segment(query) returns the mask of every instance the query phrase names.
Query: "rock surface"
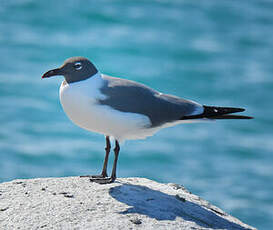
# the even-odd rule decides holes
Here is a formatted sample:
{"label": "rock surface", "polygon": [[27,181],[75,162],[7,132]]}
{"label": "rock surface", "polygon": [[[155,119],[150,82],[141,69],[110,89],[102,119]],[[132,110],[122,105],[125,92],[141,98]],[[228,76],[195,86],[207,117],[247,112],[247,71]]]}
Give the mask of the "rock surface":
{"label": "rock surface", "polygon": [[254,229],[231,216],[197,196],[187,191],[184,187],[174,184],[163,184],[143,178],[119,178],[115,183],[103,185],[90,182],[88,178],[72,177],[67,178],[52,178],[21,180],[17,180],[0,184],[0,229],[117,229]]}

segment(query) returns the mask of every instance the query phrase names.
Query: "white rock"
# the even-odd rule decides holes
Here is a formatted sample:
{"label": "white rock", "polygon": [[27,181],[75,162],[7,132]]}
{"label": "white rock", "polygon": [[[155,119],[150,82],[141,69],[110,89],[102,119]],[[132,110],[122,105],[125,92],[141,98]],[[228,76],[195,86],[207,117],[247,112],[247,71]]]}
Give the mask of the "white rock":
{"label": "white rock", "polygon": [[88,178],[72,177],[68,178],[52,178],[21,180],[17,180],[0,184],[0,229],[111,229],[208,229],[254,229],[231,216],[197,196],[190,193],[184,187],[174,184],[163,184],[143,178],[118,178],[115,183],[102,185],[90,182]]}

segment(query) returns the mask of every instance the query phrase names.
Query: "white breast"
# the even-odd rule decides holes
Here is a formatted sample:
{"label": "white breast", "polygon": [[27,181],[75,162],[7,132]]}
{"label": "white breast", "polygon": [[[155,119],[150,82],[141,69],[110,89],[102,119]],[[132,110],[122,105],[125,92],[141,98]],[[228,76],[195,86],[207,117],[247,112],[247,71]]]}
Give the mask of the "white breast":
{"label": "white breast", "polygon": [[121,141],[125,139],[133,139],[144,138],[152,134],[144,134],[151,123],[148,117],[144,115],[133,113],[122,112],[115,110],[110,107],[105,105],[101,105],[96,102],[100,99],[104,99],[106,97],[99,90],[105,80],[101,78],[100,72],[97,74],[83,81],[68,84],[64,81],[60,88],[60,100],[63,108],[68,117],[77,125],[87,130],[100,133],[105,135],[112,136],[116,139]]}

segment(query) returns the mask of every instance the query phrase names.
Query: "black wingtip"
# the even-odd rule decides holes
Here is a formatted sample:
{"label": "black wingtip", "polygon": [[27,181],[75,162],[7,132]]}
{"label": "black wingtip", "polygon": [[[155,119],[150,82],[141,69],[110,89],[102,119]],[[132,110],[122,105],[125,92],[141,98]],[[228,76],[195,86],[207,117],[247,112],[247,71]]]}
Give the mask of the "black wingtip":
{"label": "black wingtip", "polygon": [[245,109],[243,108],[229,107],[225,107],[209,106],[203,105],[204,109],[204,114],[212,115],[215,114],[215,115],[220,114],[218,115],[223,114],[227,114],[241,112],[245,111]]}
{"label": "black wingtip", "polygon": [[219,115],[221,116],[210,117],[210,119],[253,119],[254,117],[247,116],[241,115]]}
{"label": "black wingtip", "polygon": [[241,115],[233,115],[233,113],[244,112],[245,110],[244,108],[226,107],[209,106],[203,105],[204,111],[202,114],[196,115],[184,116],[180,119],[182,120],[195,119],[200,119],[204,118],[211,119],[253,119],[253,117]]}

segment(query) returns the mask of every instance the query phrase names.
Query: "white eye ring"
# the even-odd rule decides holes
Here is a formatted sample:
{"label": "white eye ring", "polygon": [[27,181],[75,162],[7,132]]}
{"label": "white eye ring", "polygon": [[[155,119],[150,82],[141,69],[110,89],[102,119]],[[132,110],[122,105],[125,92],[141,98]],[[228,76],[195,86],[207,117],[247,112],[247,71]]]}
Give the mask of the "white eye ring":
{"label": "white eye ring", "polygon": [[74,68],[77,70],[83,69],[82,68],[82,63],[81,62],[77,62],[74,64]]}

